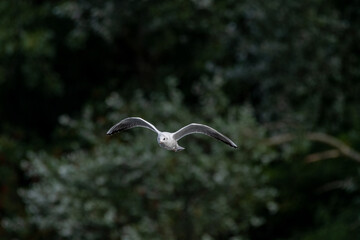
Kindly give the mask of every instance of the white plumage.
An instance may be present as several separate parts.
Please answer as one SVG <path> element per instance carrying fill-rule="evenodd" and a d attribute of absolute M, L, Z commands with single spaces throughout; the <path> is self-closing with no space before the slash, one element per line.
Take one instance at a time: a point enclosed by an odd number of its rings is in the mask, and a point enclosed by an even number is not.
<path fill-rule="evenodd" d="M 227 137 L 216 130 L 208 126 L 202 124 L 192 123 L 184 127 L 173 133 L 167 132 L 162 132 L 157 129 L 154 125 L 141 118 L 137 117 L 130 117 L 124 119 L 112 127 L 108 130 L 107 134 L 110 135 L 129 129 L 136 127 L 141 127 L 149 129 L 157 133 L 158 134 L 157 139 L 159 145 L 167 150 L 171 150 L 176 152 L 186 149 L 178 145 L 177 141 L 186 136 L 190 134 L 198 133 L 203 134 L 210 136 L 227 144 L 234 148 L 237 148 L 237 145 L 231 140 Z"/>

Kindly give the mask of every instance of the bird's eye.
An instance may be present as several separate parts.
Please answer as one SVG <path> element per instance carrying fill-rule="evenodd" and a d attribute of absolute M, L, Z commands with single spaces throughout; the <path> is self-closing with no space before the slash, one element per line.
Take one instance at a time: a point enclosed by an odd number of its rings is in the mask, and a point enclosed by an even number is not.
<path fill-rule="evenodd" d="M 164 141 L 167 139 L 163 138 Z"/>

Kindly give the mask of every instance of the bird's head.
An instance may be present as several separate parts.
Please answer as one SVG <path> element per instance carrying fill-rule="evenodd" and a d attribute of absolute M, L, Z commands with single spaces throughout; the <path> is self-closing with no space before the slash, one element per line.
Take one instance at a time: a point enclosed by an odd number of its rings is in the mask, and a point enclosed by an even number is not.
<path fill-rule="evenodd" d="M 158 141 L 159 143 L 163 143 L 168 141 L 168 137 L 163 134 L 160 134 L 158 137 Z"/>

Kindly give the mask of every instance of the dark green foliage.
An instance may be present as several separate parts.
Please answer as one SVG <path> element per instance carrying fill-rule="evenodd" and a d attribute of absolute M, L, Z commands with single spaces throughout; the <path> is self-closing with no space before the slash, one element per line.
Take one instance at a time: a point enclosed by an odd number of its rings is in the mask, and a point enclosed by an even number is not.
<path fill-rule="evenodd" d="M 332 135 L 356 150 L 360 143 L 360 89 L 359 78 L 360 6 L 358 2 L 328 1 L 320 0 L 290 1 L 176 0 L 172 1 L 130 0 L 36 1 L 0 1 L 0 174 L 0 238 L 9 239 L 237 239 L 350 239 L 359 234 L 359 220 L 358 163 L 342 155 L 312 163 L 304 161 L 310 154 L 334 149 L 323 143 L 301 139 L 270 147 L 265 144 L 272 135 L 288 133 L 302 136 L 309 131 L 322 132 Z M 110 138 L 104 135 L 111 125 L 128 116 L 140 116 L 153 122 L 161 129 L 175 130 L 190 122 L 205 123 L 217 128 L 233 139 L 240 147 L 236 150 L 205 136 L 189 136 L 180 141 L 186 150 L 176 154 L 157 147 L 154 134 L 144 129 L 135 129 Z"/>
<path fill-rule="evenodd" d="M 128 235 L 132 239 L 140 238 L 153 239 L 187 239 L 243 237 L 247 235 L 246 231 L 249 227 L 262 225 L 266 220 L 256 214 L 262 206 L 272 206 L 271 211 L 276 212 L 276 203 L 272 200 L 276 195 L 276 190 L 266 185 L 267 177 L 263 174 L 265 165 L 277 156 L 269 149 L 263 148 L 259 143 L 263 136 L 263 130 L 256 125 L 247 109 L 229 109 L 229 116 L 213 118 L 212 126 L 219 128 L 223 124 L 222 131 L 231 133 L 235 139 L 245 139 L 250 132 L 253 137 L 247 141 L 238 141 L 240 151 L 235 151 L 223 144 L 204 137 L 191 136 L 183 139 L 182 144 L 187 149 L 179 154 L 163 150 L 156 144 L 156 135 L 149 130 L 137 129 L 114 136 L 110 139 L 105 137 L 104 132 L 96 133 L 99 126 L 107 126 L 100 122 L 88 123 L 86 129 L 81 129 L 77 126 L 84 126 L 82 122 L 69 120 L 68 127 L 74 126 L 79 135 L 94 146 L 87 152 L 76 150 L 58 159 L 43 153 L 30 155 L 31 165 L 26 165 L 31 177 L 41 179 L 39 183 L 33 184 L 31 189 L 21 194 L 26 203 L 33 222 L 41 228 L 54 229 L 63 237 L 73 239 L 96 239 L 100 238 L 115 239 L 124 238 Z M 169 128 L 176 130 L 174 118 L 181 120 L 192 119 L 196 122 L 200 121 L 199 116 L 192 114 L 182 106 L 182 101 L 175 97 L 181 95 L 173 89 L 169 89 L 175 94 L 173 99 L 163 98 L 145 103 L 152 105 L 153 113 L 143 116 L 151 120 L 160 119 L 159 129 Z M 123 117 L 124 108 L 137 113 L 144 107 L 140 104 L 144 99 L 139 98 L 128 102 L 123 100 L 115 93 L 105 101 L 115 110 L 104 116 L 108 119 L 118 119 Z M 88 122 L 90 118 L 97 117 L 85 113 L 83 121 Z"/>

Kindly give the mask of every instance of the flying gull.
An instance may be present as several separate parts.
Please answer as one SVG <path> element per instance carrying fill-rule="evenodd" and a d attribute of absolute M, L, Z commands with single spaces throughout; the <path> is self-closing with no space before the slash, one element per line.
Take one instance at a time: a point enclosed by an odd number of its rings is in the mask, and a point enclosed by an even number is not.
<path fill-rule="evenodd" d="M 108 130 L 107 135 L 110 135 L 126 130 L 136 127 L 141 127 L 149 129 L 157 133 L 158 134 L 157 139 L 159 145 L 167 150 L 171 150 L 175 152 L 180 151 L 186 149 L 178 145 L 177 141 L 186 136 L 190 134 L 197 133 L 204 134 L 214 138 L 223 142 L 229 145 L 234 148 L 237 148 L 237 145 L 231 140 L 216 130 L 208 126 L 202 124 L 192 123 L 184 127 L 173 133 L 167 132 L 162 132 L 157 129 L 154 125 L 139 117 L 130 117 L 124 119 L 112 127 Z"/>

